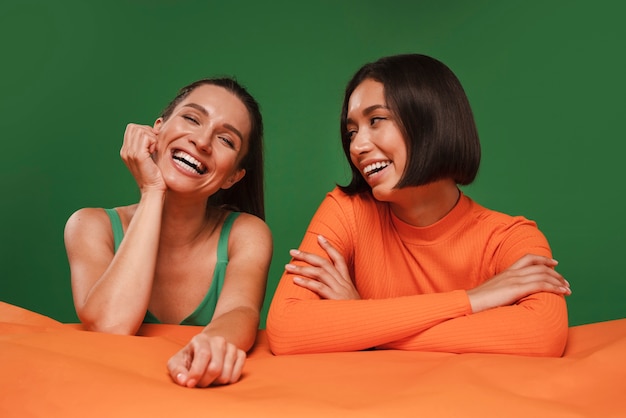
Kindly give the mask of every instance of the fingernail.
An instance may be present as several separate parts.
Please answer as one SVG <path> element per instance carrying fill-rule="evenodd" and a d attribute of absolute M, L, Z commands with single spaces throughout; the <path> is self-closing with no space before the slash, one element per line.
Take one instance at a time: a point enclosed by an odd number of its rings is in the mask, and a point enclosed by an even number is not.
<path fill-rule="evenodd" d="M 294 256 L 295 255 L 299 255 L 300 253 L 300 251 L 296 249 L 292 249 L 289 251 L 290 255 Z"/>
<path fill-rule="evenodd" d="M 177 381 L 181 384 L 183 384 L 185 380 L 185 375 L 182 373 L 178 373 L 176 377 Z"/>
<path fill-rule="evenodd" d="M 286 264 L 285 267 L 286 270 L 294 270 L 295 268 L 295 266 L 291 264 Z"/>
<path fill-rule="evenodd" d="M 322 243 L 326 243 L 327 241 L 325 237 L 321 235 L 318 235 L 318 241 Z"/>

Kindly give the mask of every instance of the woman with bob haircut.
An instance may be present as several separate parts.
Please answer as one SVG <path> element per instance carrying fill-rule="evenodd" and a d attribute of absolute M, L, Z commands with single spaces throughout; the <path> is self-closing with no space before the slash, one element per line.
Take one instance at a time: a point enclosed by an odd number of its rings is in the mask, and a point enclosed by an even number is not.
<path fill-rule="evenodd" d="M 174 382 L 185 387 L 204 387 L 214 384 L 230 384 L 240 379 L 247 352 L 255 341 L 272 251 L 272 237 L 264 220 L 263 179 L 263 123 L 258 104 L 246 89 L 230 78 L 201 79 L 181 89 L 152 126 L 128 124 L 120 154 L 141 190 L 138 204 L 109 209 L 84 208 L 74 212 L 65 225 L 65 241 L 70 267 L 74 303 L 79 318 L 87 330 L 134 335 L 143 323 L 161 323 L 205 326 L 203 330 L 169 360 L 167 367 Z"/>
<path fill-rule="evenodd" d="M 470 352 L 503 353 L 538 356 L 562 356 L 569 326 L 564 296 L 571 293 L 568 282 L 556 271 L 549 244 L 534 222 L 486 209 L 469 198 L 457 186 L 470 184 L 477 174 L 480 160 L 480 145 L 471 109 L 460 82 L 446 65 L 426 55 L 411 54 L 385 57 L 362 67 L 347 85 L 341 115 L 341 135 L 344 152 L 353 173 L 351 182 L 328 193 L 311 221 L 299 249 L 289 251 L 292 257 L 276 290 L 267 319 L 267 335 L 274 354 L 330 352 L 372 349 L 393 349 L 466 353 Z"/>

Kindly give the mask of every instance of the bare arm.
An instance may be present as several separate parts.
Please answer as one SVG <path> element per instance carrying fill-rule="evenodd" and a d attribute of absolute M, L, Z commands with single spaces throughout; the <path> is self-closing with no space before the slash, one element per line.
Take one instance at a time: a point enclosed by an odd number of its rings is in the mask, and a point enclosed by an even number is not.
<path fill-rule="evenodd" d="M 117 253 L 114 249 L 111 225 L 105 212 L 100 209 L 82 209 L 73 214 L 67 222 L 64 236 L 71 273 L 71 279 L 75 308 L 80 319 L 88 329 L 121 334 L 134 334 L 143 321 L 150 297 L 156 262 L 165 187 L 156 166 L 149 155 L 155 150 L 156 138 L 152 128 L 136 125 L 129 125 L 120 154 L 139 184 L 142 193 L 140 201 Z"/>
<path fill-rule="evenodd" d="M 169 360 L 168 367 L 171 376 L 178 384 L 189 387 L 204 387 L 214 384 L 225 384 L 234 383 L 240 378 L 247 351 L 253 346 L 259 325 L 260 310 L 264 299 L 267 276 L 272 254 L 272 240 L 269 228 L 259 219 L 247 214 L 241 214 L 233 226 L 229 240 L 229 260 L 223 289 L 220 295 L 212 321 L 181 350 Z"/>

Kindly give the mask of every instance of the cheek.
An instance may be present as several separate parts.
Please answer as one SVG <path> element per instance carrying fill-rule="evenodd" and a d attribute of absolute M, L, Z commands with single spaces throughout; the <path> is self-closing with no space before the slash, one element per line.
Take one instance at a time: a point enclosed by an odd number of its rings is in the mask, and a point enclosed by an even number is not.
<path fill-rule="evenodd" d="M 224 150 L 223 155 L 222 153 L 221 158 L 217 159 L 217 165 L 223 169 L 230 174 L 238 170 L 241 164 L 240 158 L 233 152 L 228 150 Z"/>

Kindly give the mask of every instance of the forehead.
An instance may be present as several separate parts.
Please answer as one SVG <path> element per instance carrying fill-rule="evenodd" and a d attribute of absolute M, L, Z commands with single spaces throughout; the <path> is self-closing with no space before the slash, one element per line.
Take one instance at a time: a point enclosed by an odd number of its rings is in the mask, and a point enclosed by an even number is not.
<path fill-rule="evenodd" d="M 375 105 L 380 105 L 385 106 L 386 102 L 384 92 L 384 85 L 376 80 L 370 79 L 366 79 L 355 88 L 350 97 L 348 104 L 348 114 L 361 111 Z"/>
<path fill-rule="evenodd" d="M 249 113 L 244 103 L 234 94 L 228 90 L 220 86 L 206 84 L 197 87 L 191 92 L 180 103 L 176 108 L 180 109 L 191 103 L 201 106 L 208 114 L 211 120 L 231 125 L 240 131 L 246 138 L 249 136 L 251 125 Z"/>

